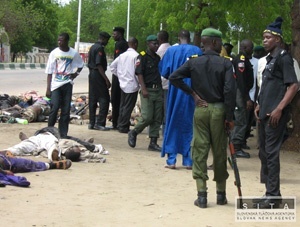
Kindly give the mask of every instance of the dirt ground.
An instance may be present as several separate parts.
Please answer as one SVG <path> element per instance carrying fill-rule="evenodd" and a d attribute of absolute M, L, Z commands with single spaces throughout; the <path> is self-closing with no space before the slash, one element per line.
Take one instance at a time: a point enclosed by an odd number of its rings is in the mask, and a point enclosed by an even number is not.
<path fill-rule="evenodd" d="M 148 141 L 146 130 L 138 136 L 137 145 L 134 149 L 130 148 L 127 143 L 127 135 L 115 131 L 101 132 L 87 129 L 87 125 L 71 124 L 69 134 L 81 138 L 94 137 L 96 144 L 101 143 L 110 152 L 105 163 L 74 163 L 70 169 L 18 174 L 26 177 L 31 183 L 30 188 L 24 188 L 9 186 L 0 189 L 0 209 L 1 217 L 0 226 L 25 227 L 29 226 L 56 227 L 119 226 L 204 226 L 208 227 L 231 226 L 299 226 L 300 221 L 289 223 L 279 223 L 273 222 L 261 223 L 245 222 L 239 223 L 235 221 L 235 197 L 238 191 L 234 185 L 234 178 L 233 171 L 228 167 L 230 176 L 227 182 L 227 191 L 228 205 L 220 206 L 216 205 L 215 183 L 211 180 L 214 172 L 209 172 L 210 179 L 208 183 L 208 209 L 199 209 L 192 204 L 197 195 L 195 183 L 191 171 L 183 168 L 172 170 L 164 168 L 166 158 L 161 158 L 159 153 L 147 151 Z M 264 185 L 259 183 L 259 173 L 260 165 L 255 138 L 249 140 L 251 159 L 237 159 L 241 177 L 243 196 L 260 196 L 264 194 Z M 281 152 L 281 191 L 284 196 L 300 196 L 300 153 L 286 152 Z M 30 136 L 38 129 L 47 125 L 44 123 L 30 123 L 29 125 L 11 124 L 1 123 L 0 128 L 0 149 L 8 147 L 19 142 L 18 134 L 21 130 Z M 178 157 L 177 166 L 180 167 L 182 157 Z M 297 210 L 297 218 L 300 219 L 300 214 Z M 213 157 L 209 156 L 209 163 Z M 296 204 L 299 206 L 299 199 Z M 33 157 L 33 159 L 42 159 Z"/>

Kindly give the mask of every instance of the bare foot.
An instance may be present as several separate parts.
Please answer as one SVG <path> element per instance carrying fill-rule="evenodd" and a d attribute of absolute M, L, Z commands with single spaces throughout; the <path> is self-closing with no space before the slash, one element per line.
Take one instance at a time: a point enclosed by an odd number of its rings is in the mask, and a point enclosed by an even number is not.
<path fill-rule="evenodd" d="M 22 141 L 28 139 L 28 137 L 26 136 L 27 135 L 22 132 L 20 132 L 19 135 L 19 139 Z"/>

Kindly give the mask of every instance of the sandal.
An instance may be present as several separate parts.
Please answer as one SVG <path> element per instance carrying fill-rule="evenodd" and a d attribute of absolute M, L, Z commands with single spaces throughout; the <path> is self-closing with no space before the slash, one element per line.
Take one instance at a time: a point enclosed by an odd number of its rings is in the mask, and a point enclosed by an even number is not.
<path fill-rule="evenodd" d="M 56 161 L 52 163 L 55 164 L 55 168 L 58 169 L 66 169 L 70 168 L 72 164 L 71 160 L 67 159 L 66 160 Z"/>
<path fill-rule="evenodd" d="M 53 150 L 52 155 L 52 161 L 59 161 L 59 154 L 58 150 L 54 149 L 56 150 Z"/>

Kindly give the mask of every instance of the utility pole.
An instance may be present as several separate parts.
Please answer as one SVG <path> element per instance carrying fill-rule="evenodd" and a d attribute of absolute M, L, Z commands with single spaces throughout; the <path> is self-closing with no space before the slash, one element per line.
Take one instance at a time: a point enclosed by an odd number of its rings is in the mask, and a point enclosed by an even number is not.
<path fill-rule="evenodd" d="M 128 0 L 128 5 L 127 20 L 127 27 L 126 32 L 127 30 L 126 36 L 127 42 L 129 39 L 129 33 L 130 19 L 130 0 Z"/>
<path fill-rule="evenodd" d="M 81 15 L 81 0 L 79 0 L 78 12 L 78 16 L 77 31 L 77 39 L 75 47 L 76 51 L 79 52 L 79 48 L 80 36 L 80 31 Z"/>

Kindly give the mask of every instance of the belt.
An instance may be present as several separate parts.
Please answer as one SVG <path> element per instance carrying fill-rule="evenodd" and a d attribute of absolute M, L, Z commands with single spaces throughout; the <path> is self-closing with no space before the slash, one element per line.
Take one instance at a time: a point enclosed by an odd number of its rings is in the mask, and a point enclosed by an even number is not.
<path fill-rule="evenodd" d="M 160 88 L 163 86 L 160 84 L 146 84 L 146 86 L 145 84 L 146 88 Z"/>

